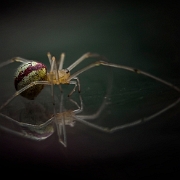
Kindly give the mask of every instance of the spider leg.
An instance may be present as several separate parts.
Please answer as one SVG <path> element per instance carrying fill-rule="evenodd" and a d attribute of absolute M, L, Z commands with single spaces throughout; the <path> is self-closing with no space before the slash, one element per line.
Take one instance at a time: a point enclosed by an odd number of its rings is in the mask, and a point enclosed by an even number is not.
<path fill-rule="evenodd" d="M 8 133 L 15 134 L 13 135 L 19 136 L 24 138 L 33 139 L 31 140 L 36 140 L 40 141 L 45 139 L 49 137 L 50 135 L 49 136 L 41 137 L 36 137 L 29 134 L 28 134 L 24 131 L 19 132 L 8 128 L 4 126 L 0 126 L 0 129 Z"/>
<path fill-rule="evenodd" d="M 177 100 L 171 104 L 159 111 L 147 117 L 142 118 L 134 121 L 130 123 L 125 124 L 111 128 L 101 126 L 88 122 L 90 121 L 83 120 L 84 116 L 76 116 L 76 121 L 77 121 L 84 124 L 88 126 L 107 133 L 112 133 L 116 131 L 124 129 L 130 127 L 137 125 L 141 123 L 143 123 L 152 119 L 156 117 L 170 109 L 177 105 L 180 101 L 180 98 L 177 99 L 179 100 Z M 86 117 L 84 117 L 88 119 L 92 118 L 92 119 L 94 118 L 93 114 L 92 116 Z"/>
<path fill-rule="evenodd" d="M 61 93 L 63 92 L 63 90 L 61 84 L 58 85 L 58 86 Z"/>
<path fill-rule="evenodd" d="M 170 87 L 179 92 L 180 92 L 180 89 L 176 86 L 171 83 L 168 82 L 149 73 L 142 71 L 139 69 L 134 68 L 126 66 L 120 65 L 115 64 L 106 62 L 104 61 L 98 61 L 96 62 L 91 64 L 78 71 L 70 76 L 67 80 L 67 81 L 71 81 L 70 80 L 75 78 L 76 77 L 80 74 L 92 68 L 100 65 L 113 67 L 116 68 L 123 69 L 129 71 L 149 77 L 166 85 Z"/>
<path fill-rule="evenodd" d="M 18 91 L 16 91 L 14 95 L 7 100 L 2 106 L 1 104 L 0 111 L 2 109 L 8 104 L 17 96 L 21 94 L 23 92 L 29 88 L 38 84 L 50 85 L 49 84 L 49 82 L 47 81 L 35 81 L 31 83 Z"/>
<path fill-rule="evenodd" d="M 95 53 L 91 53 L 90 52 L 86 53 L 83 55 L 72 64 L 67 68 L 70 72 L 73 68 L 74 68 L 80 63 L 86 59 L 92 57 L 97 57 L 95 58 L 100 57 L 101 57 L 101 56 Z"/>
<path fill-rule="evenodd" d="M 133 126 L 142 122 L 142 120 L 138 120 L 133 122 L 134 123 L 124 124 L 126 125 L 117 126 L 113 128 L 110 128 L 97 125 L 90 122 L 82 119 L 78 117 L 74 117 L 76 118 L 76 122 L 77 121 L 84 124 L 88 126 L 107 133 L 112 133 L 118 130 L 123 129 L 126 127 L 128 127 Z"/>
<path fill-rule="evenodd" d="M 32 60 L 28 60 L 20 57 L 17 57 L 13 58 L 2 63 L 0 63 L 0 68 L 14 62 L 18 62 L 25 63 L 29 62 Z"/>
<path fill-rule="evenodd" d="M 100 117 L 99 116 L 104 109 L 108 103 L 107 102 L 107 97 L 104 97 L 103 103 L 102 104 L 96 113 L 95 113 L 91 115 L 77 115 L 77 117 L 83 119 L 88 120 L 92 120 L 98 118 L 96 117 Z"/>
<path fill-rule="evenodd" d="M 51 118 L 47 121 L 44 123 L 36 125 L 27 123 L 25 123 L 17 121 L 10 117 L 1 113 L 0 112 L 0 116 L 1 116 L 7 119 L 11 122 L 21 126 L 24 127 L 30 128 L 39 129 L 43 128 L 50 124 L 52 122 L 53 118 Z"/>
<path fill-rule="evenodd" d="M 75 114 L 79 113 L 83 111 L 83 101 L 81 96 L 79 93 L 80 105 L 79 107 L 78 103 L 70 98 L 69 100 L 76 105 L 78 109 L 77 109 L 73 111 Z"/>
<path fill-rule="evenodd" d="M 67 141 L 66 132 L 65 121 L 65 117 L 63 116 L 61 116 L 61 119 L 62 123 L 59 123 L 56 116 L 55 115 L 55 120 L 56 124 L 57 132 L 59 140 L 60 143 L 66 147 L 67 147 Z"/>
<path fill-rule="evenodd" d="M 73 77 L 74 80 L 77 80 L 75 81 L 69 81 L 69 84 L 74 84 L 74 87 L 71 92 L 68 96 L 68 97 L 71 96 L 76 89 L 77 85 L 78 86 L 78 90 L 80 93 L 80 82 L 78 77 Z"/>
<path fill-rule="evenodd" d="M 65 118 L 63 114 L 63 94 L 61 94 L 60 104 L 59 113 L 59 114 L 63 115 L 60 117 L 60 123 L 58 117 L 57 118 L 57 113 L 55 111 L 55 106 L 54 109 L 54 118 L 55 122 L 54 120 L 56 127 L 59 140 L 60 143 L 66 147 L 67 147 L 67 140 L 66 131 L 65 122 Z"/>
<path fill-rule="evenodd" d="M 8 127 L 3 125 L 0 125 L 0 130 L 2 130 L 9 133 L 25 138 L 31 139 L 34 140 L 39 140 L 37 141 L 43 140 L 47 138 L 52 135 L 54 131 L 53 131 L 51 127 L 52 127 L 51 123 L 52 123 L 53 118 L 49 119 L 49 120 L 42 124 L 36 125 L 29 124 L 27 123 L 19 122 L 1 113 L 0 112 L 0 116 L 1 116 L 7 119 L 12 123 L 13 127 L 13 128 L 11 128 Z M 45 131 L 47 132 L 45 134 L 41 135 L 38 133 L 38 135 L 35 135 L 37 131 L 38 132 L 42 132 L 40 131 Z M 17 129 L 17 126 L 15 126 L 13 125 L 18 125 L 20 128 Z M 46 131 L 47 130 L 49 129 L 50 127 L 50 131 Z M 33 136 L 32 133 L 33 132 L 35 133 Z M 30 133 L 27 132 L 30 131 Z M 15 127 L 16 127 L 15 129 L 14 128 Z"/>
<path fill-rule="evenodd" d="M 59 68 L 57 69 L 62 70 L 63 68 L 63 67 L 65 55 L 63 52 L 60 57 L 59 64 Z"/>

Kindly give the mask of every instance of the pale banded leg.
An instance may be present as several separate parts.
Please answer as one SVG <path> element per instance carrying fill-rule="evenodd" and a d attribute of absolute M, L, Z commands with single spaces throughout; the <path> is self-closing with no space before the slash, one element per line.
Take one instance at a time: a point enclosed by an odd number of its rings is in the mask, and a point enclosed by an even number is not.
<path fill-rule="evenodd" d="M 68 96 L 68 97 L 71 96 L 76 89 L 77 85 L 78 87 L 78 91 L 80 94 L 80 82 L 78 77 L 77 77 L 72 78 L 74 79 L 70 81 L 69 80 L 69 84 L 74 84 L 74 87 Z M 77 81 L 72 81 L 75 80 Z"/>
<path fill-rule="evenodd" d="M 92 58 L 102 57 L 101 56 L 95 53 L 91 53 L 89 52 L 83 55 L 72 64 L 67 68 L 70 72 L 73 68 L 74 68 L 80 63 L 86 59 L 89 58 L 93 57 Z"/>
<path fill-rule="evenodd" d="M 58 69 L 59 71 L 63 69 L 63 66 L 65 57 L 65 53 L 62 53 L 60 57 L 59 64 L 59 68 Z M 61 85 L 60 83 L 59 87 L 61 92 L 63 92 Z"/>
<path fill-rule="evenodd" d="M 61 114 L 61 118 L 60 121 L 57 117 L 57 113 L 55 111 L 54 114 L 54 118 L 56 127 L 59 140 L 59 141 L 62 145 L 66 147 L 67 145 L 66 129 L 65 124 L 65 118 L 63 114 L 63 93 L 61 93 L 60 105 L 59 110 L 59 114 Z"/>
<path fill-rule="evenodd" d="M 103 61 L 98 61 L 96 62 L 91 64 L 87 66 L 76 72 L 69 77 L 67 81 L 71 81 L 70 80 L 75 78 L 76 77 L 80 74 L 92 68 L 100 65 L 112 67 L 122 69 L 133 72 L 139 74 L 141 74 L 155 80 L 160 82 L 170 87 L 179 92 L 180 92 L 180 89 L 176 86 L 171 83 L 168 82 L 162 79 L 148 73 L 135 68 L 130 67 L 121 65 L 117 65 L 117 64 L 110 63 Z"/>
<path fill-rule="evenodd" d="M 102 104 L 96 113 L 95 113 L 91 115 L 76 115 L 76 117 L 81 119 L 88 120 L 93 120 L 97 118 L 98 116 L 99 118 L 99 116 L 107 105 L 108 104 L 107 99 L 109 98 L 106 97 L 105 96 Z"/>
<path fill-rule="evenodd" d="M 93 119 L 97 117 L 96 115 L 94 116 L 95 115 L 90 116 L 92 115 L 86 116 L 80 116 L 80 115 L 75 117 L 77 121 L 84 124 L 88 126 L 104 132 L 110 133 L 130 127 L 137 125 L 141 123 L 143 123 L 152 119 L 160 115 L 170 109 L 177 105 L 180 101 L 180 99 L 179 97 L 176 101 L 159 111 L 147 117 L 142 118 L 134 121 L 130 123 L 125 124 L 111 128 L 105 127 L 100 126 L 92 123 L 83 119 L 84 118 L 90 120 L 88 119 Z"/>
<path fill-rule="evenodd" d="M 76 114 L 77 114 L 83 111 L 83 101 L 81 95 L 79 94 L 80 103 L 80 107 L 77 102 L 71 99 L 69 99 L 70 101 L 76 105 L 78 109 L 72 111 Z"/>
<path fill-rule="evenodd" d="M 24 128 L 22 127 L 35 130 L 40 130 L 44 128 L 45 128 L 50 125 L 51 127 L 50 123 L 51 125 L 54 119 L 54 117 L 51 118 L 44 123 L 37 125 L 30 124 L 17 121 L 12 118 L 1 113 L 0 112 L 0 116 L 5 118 L 11 122 L 13 124 L 19 125 L 17 126 Z M 34 136 L 28 133 L 22 129 L 18 130 L 8 128 L 2 125 L 0 125 L 0 129 L 1 129 L 6 132 L 19 136 L 22 136 L 20 137 L 31 139 L 41 141 L 39 140 L 43 140 L 49 137 L 53 132 L 52 132 L 49 134 L 45 136 Z"/>
<path fill-rule="evenodd" d="M 25 63 L 30 62 L 33 60 L 28 60 L 20 57 L 17 57 L 13 58 L 2 63 L 0 63 L 0 68 L 14 62 L 18 62 Z"/>
<path fill-rule="evenodd" d="M 2 106 L 1 104 L 0 111 L 2 109 L 8 104 L 17 96 L 19 95 L 26 90 L 31 87 L 39 84 L 50 85 L 48 81 L 35 81 L 31 83 L 18 91 L 16 91 L 14 95 L 7 100 Z"/>

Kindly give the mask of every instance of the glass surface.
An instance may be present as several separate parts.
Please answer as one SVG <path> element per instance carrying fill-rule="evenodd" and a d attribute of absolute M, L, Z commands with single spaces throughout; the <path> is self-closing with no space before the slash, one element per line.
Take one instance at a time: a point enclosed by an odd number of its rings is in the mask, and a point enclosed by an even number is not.
<path fill-rule="evenodd" d="M 37 4 L 33 7 L 23 4 L 10 10 L 5 8 L 0 19 L 1 24 L 0 33 L 1 58 L 0 63 L 17 56 L 42 62 L 49 68 L 49 63 L 46 54 L 50 52 L 58 58 L 63 51 L 66 55 L 64 65 L 65 69 L 86 52 L 94 52 L 107 57 L 108 62 L 125 65 L 143 70 L 174 84 L 179 87 L 179 40 L 178 21 L 176 16 L 177 10 L 176 6 L 145 4 L 136 5 L 125 3 L 120 6 L 106 4 L 102 5 L 91 4 L 85 9 L 83 3 L 70 5 L 66 4 Z M 156 173 L 175 172 L 175 159 L 179 159 L 180 144 L 179 139 L 179 104 L 156 117 L 125 128 L 114 133 L 106 133 L 85 125 L 79 122 L 75 123 L 74 127 L 66 126 L 67 140 L 67 149 L 58 142 L 58 136 L 53 122 L 38 130 L 20 127 L 11 121 L 0 116 L 0 126 L 25 134 L 26 138 L 20 137 L 4 129 L 0 129 L 0 145 L 1 157 L 4 161 L 21 166 L 23 162 L 37 167 L 42 165 L 44 169 L 59 170 L 71 170 L 70 166 L 74 168 L 73 172 L 80 172 L 83 168 L 87 173 L 89 168 L 97 172 L 104 172 L 110 176 L 107 171 L 117 174 L 122 177 L 126 177 L 126 173 L 131 177 L 135 175 L 144 177 Z M 79 75 L 81 86 L 81 93 L 74 92 L 70 99 L 66 96 L 72 91 L 73 85 L 62 85 L 63 95 L 55 86 L 55 108 L 57 113 L 62 104 L 65 112 L 77 109 L 80 104 L 80 95 L 83 102 L 83 111 L 75 115 L 91 116 L 91 123 L 104 127 L 111 128 L 135 122 L 139 119 L 150 116 L 169 106 L 179 98 L 179 93 L 164 84 L 142 75 L 111 67 L 100 66 L 91 69 Z M 46 122 L 53 117 L 53 107 L 50 87 L 46 86 L 34 101 L 30 101 L 20 96 L 17 97 L 4 108 L 1 112 L 17 121 L 35 124 Z M 14 63 L 0 69 L 0 106 L 15 93 L 13 78 L 14 72 L 20 63 Z M 72 70 L 71 74 L 98 60 L 91 58 L 84 61 Z M 100 108 L 100 112 L 96 119 L 92 117 Z M 106 105 L 102 104 L 106 96 Z"/>

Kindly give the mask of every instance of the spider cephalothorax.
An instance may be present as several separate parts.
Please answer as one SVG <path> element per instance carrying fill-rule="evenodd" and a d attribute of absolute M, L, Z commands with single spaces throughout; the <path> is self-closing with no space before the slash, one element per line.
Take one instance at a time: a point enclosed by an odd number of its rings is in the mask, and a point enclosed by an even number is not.
<path fill-rule="evenodd" d="M 61 69 L 63 70 L 54 71 L 47 73 L 47 77 L 48 81 L 52 83 L 53 84 L 58 84 L 56 85 L 63 84 L 67 84 L 70 82 L 66 80 L 70 77 L 70 73 L 69 70 L 65 69 Z"/>

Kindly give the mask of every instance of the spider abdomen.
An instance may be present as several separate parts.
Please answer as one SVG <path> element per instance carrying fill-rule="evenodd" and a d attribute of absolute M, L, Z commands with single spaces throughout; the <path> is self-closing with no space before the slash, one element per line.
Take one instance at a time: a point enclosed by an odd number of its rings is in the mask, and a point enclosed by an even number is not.
<path fill-rule="evenodd" d="M 24 63 L 18 67 L 16 72 L 15 75 L 14 83 L 16 91 L 17 90 L 19 90 L 26 86 L 35 81 L 46 81 L 47 79 L 47 70 L 45 65 L 41 63 L 33 61 L 26 63 Z M 29 88 L 20 94 L 24 97 L 31 100 L 33 99 L 40 93 L 44 86 L 43 84 L 37 84 L 39 85 L 35 85 Z"/>

